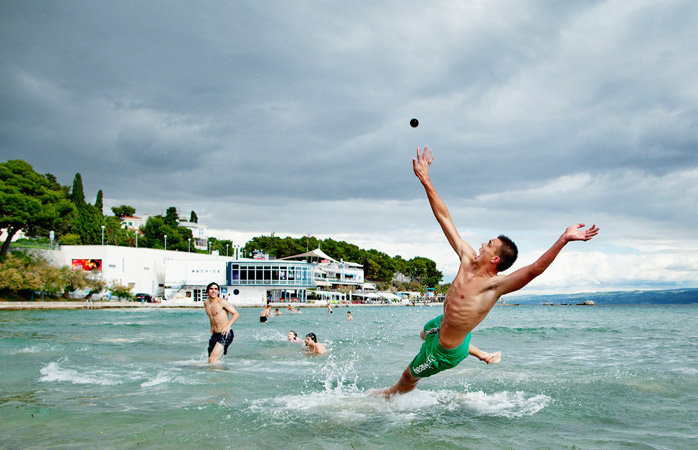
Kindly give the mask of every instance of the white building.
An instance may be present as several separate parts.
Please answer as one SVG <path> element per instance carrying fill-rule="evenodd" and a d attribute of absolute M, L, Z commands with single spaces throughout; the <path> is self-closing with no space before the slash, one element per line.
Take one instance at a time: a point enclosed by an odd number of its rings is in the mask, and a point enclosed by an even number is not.
<path fill-rule="evenodd" d="M 121 227 L 128 230 L 140 232 L 140 228 L 145 225 L 146 221 L 147 221 L 147 217 L 129 216 L 125 216 L 121 218 Z"/>
<path fill-rule="evenodd" d="M 44 255 L 55 265 L 72 267 L 76 270 L 92 270 L 100 272 L 107 283 L 116 282 L 130 287 L 133 294 L 145 293 L 155 297 L 163 297 L 165 302 L 172 304 L 199 304 L 206 299 L 205 287 L 212 281 L 220 285 L 222 294 L 235 306 L 261 306 L 269 300 L 275 302 L 304 303 L 308 300 L 308 289 L 314 289 L 320 285 L 326 287 L 363 282 L 363 270 L 359 270 L 356 264 L 338 263 L 323 253 L 318 255 L 325 261 L 313 262 L 289 260 L 239 258 L 240 248 L 234 245 L 232 257 L 144 248 L 124 247 L 108 245 L 71 246 L 66 244 L 58 251 L 43 251 Z M 338 264 L 345 267 L 334 267 Z"/>

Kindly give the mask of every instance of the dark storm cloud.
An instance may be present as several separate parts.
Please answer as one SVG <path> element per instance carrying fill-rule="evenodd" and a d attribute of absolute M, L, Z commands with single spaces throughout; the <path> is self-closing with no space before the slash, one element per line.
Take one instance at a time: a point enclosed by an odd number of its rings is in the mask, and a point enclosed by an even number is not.
<path fill-rule="evenodd" d="M 197 3 L 181 2 L 3 2 L 0 11 L 0 153 L 3 160 L 21 158 L 67 185 L 81 172 L 89 199 L 101 188 L 107 202 L 133 204 L 141 213 L 160 212 L 172 204 L 185 212 L 194 209 L 214 228 L 305 233 L 311 228 L 330 234 L 382 233 L 435 226 L 410 168 L 417 146 L 429 145 L 438 155 L 431 174 L 459 224 L 484 233 L 504 222 L 529 233 L 585 214 L 630 228 L 618 234 L 640 236 L 638 220 L 654 234 L 690 236 L 686 223 L 697 221 L 695 210 L 698 158 L 697 34 L 693 23 L 698 6 L 690 1 L 661 2 L 635 2 L 392 2 L 236 1 Z M 412 116 L 421 120 L 418 129 L 408 126 Z M 693 238 L 683 246 L 698 246 Z"/>

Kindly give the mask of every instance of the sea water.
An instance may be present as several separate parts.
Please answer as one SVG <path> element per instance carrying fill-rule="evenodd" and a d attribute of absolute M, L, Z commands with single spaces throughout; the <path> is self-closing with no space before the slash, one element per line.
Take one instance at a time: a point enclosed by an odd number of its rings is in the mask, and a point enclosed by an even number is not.
<path fill-rule="evenodd" d="M 301 314 L 286 313 L 260 324 L 258 309 L 240 309 L 241 317 L 234 326 L 235 340 L 219 364 L 207 365 L 209 323 L 203 309 L 164 309 L 29 311 L 0 311 L 0 449 L 97 448 L 350 449 L 698 449 L 698 306 L 496 306 L 473 334 L 472 343 L 487 352 L 502 351 L 502 363 L 489 366 L 470 356 L 456 368 L 423 380 L 413 392 L 386 400 L 365 396 L 365 390 L 392 385 L 422 345 L 418 333 L 424 323 L 442 312 L 440 306 L 335 308 L 333 315 L 323 308 L 305 308 Z M 329 350 L 329 356 L 309 356 L 302 345 L 285 340 L 289 329 L 303 337 L 313 331 Z M 346 320 L 349 308 L 355 320 Z"/>

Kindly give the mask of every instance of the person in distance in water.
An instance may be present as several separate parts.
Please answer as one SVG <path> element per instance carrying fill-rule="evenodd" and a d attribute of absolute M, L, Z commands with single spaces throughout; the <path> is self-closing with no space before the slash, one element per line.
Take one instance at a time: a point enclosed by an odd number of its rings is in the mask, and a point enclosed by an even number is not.
<path fill-rule="evenodd" d="M 210 320 L 211 337 L 209 341 L 208 351 L 209 357 L 208 363 L 215 363 L 222 355 L 227 353 L 227 349 L 232 342 L 234 337 L 232 326 L 239 318 L 239 314 L 233 306 L 227 301 L 219 296 L 220 288 L 217 283 L 213 282 L 207 286 L 207 293 L 208 297 L 204 304 L 206 312 Z"/>
<path fill-rule="evenodd" d="M 462 239 L 455 226 L 447 208 L 430 181 L 429 168 L 435 157 L 426 146 L 422 153 L 417 149 L 417 158 L 413 160 L 414 173 L 424 187 L 432 210 L 448 241 L 460 259 L 459 270 L 446 296 L 443 307 L 443 314 L 425 324 L 421 337 L 425 340 L 419 353 L 404 371 L 396 384 L 388 388 L 368 391 L 373 395 L 388 397 L 412 391 L 421 379 L 456 366 L 470 354 L 488 363 L 497 363 L 501 355 L 484 353 L 470 344 L 471 332 L 486 316 L 501 296 L 521 289 L 546 270 L 566 244 L 572 241 L 587 241 L 597 235 L 599 228 L 594 225 L 585 231 L 582 223 L 568 227 L 552 246 L 534 263 L 507 275 L 498 275 L 498 272 L 506 270 L 515 262 L 518 252 L 516 245 L 503 234 L 482 244 L 478 253 Z"/>
<path fill-rule="evenodd" d="M 323 344 L 317 342 L 317 336 L 313 333 L 307 333 L 305 340 L 305 344 L 307 348 L 307 351 L 311 353 L 311 354 L 324 355 L 328 352 Z"/>

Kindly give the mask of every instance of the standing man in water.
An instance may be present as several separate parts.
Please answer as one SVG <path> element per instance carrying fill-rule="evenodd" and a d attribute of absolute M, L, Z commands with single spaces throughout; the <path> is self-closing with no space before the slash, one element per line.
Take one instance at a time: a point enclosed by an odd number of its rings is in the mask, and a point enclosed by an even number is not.
<path fill-rule="evenodd" d="M 231 326 L 239 319 L 239 314 L 229 302 L 219 296 L 220 288 L 217 283 L 213 282 L 207 286 L 207 293 L 208 297 L 204 304 L 206 312 L 210 320 L 211 328 L 211 337 L 209 341 L 208 351 L 210 364 L 217 362 L 223 354 L 227 354 L 227 350 L 234 338 L 234 334 Z"/>
<path fill-rule="evenodd" d="M 420 379 L 457 366 L 469 353 L 488 363 L 497 363 L 500 355 L 483 353 L 470 344 L 471 332 L 486 316 L 501 296 L 521 289 L 546 270 L 566 244 L 571 241 L 588 241 L 598 233 L 599 229 L 595 225 L 583 231 L 584 224 L 569 226 L 556 242 L 537 261 L 510 274 L 499 276 L 498 272 L 506 270 L 515 262 L 518 252 L 516 246 L 508 237 L 501 235 L 482 244 L 478 253 L 461 238 L 444 203 L 431 183 L 428 171 L 434 157 L 426 146 L 422 154 L 417 149 L 417 158 L 413 160 L 413 170 L 425 189 L 431 208 L 447 239 L 460 259 L 459 270 L 447 294 L 442 315 L 428 322 L 421 334 L 425 340 L 418 354 L 405 370 L 396 384 L 386 389 L 368 391 L 372 394 L 387 397 L 408 392 L 414 389 Z"/>

